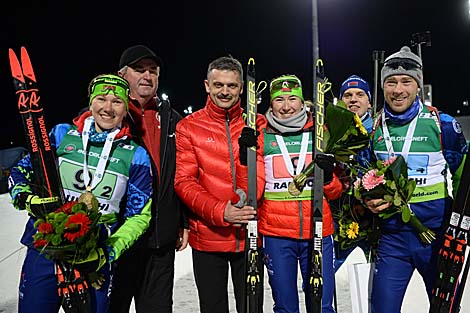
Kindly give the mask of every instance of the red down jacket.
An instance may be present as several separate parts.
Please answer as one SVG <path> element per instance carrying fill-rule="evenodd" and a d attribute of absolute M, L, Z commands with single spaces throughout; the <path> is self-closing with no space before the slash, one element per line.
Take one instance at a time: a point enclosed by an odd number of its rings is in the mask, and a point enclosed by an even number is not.
<path fill-rule="evenodd" d="M 276 201 L 264 199 L 262 204 L 258 211 L 259 219 L 258 224 L 259 232 L 264 235 L 297 239 L 309 239 L 313 238 L 313 233 L 312 204 L 312 200 L 299 200 L 294 198 L 289 201 Z M 324 237 L 334 233 L 334 227 L 333 220 L 328 200 L 334 200 L 340 197 L 342 190 L 342 185 L 335 173 L 331 182 L 323 186 L 324 195 L 323 202 L 323 226 L 322 233 Z M 309 118 L 304 128 L 304 132 L 311 132 L 313 125 L 313 121 L 310 113 Z M 261 147 L 273 143 L 265 142 L 265 136 L 260 136 Z M 268 127 L 265 132 L 272 133 L 277 133 L 274 129 Z M 277 168 L 277 176 L 282 176 L 280 168 Z M 265 169 L 266 175 L 270 169 Z M 311 152 L 309 158 L 311 161 Z"/>
<path fill-rule="evenodd" d="M 239 164 L 239 150 L 238 139 L 245 125 L 242 115 L 242 109 L 239 102 L 229 109 L 220 108 L 207 96 L 206 107 L 186 117 L 177 124 L 176 133 L 176 146 L 177 150 L 176 159 L 175 189 L 179 197 L 191 210 L 189 221 L 190 226 L 189 243 L 196 250 L 212 252 L 239 252 L 244 251 L 245 228 L 234 226 L 224 220 L 224 211 L 228 201 L 235 199 L 233 176 L 235 172 L 237 188 L 247 191 L 247 167 Z M 257 163 L 258 186 L 257 199 L 262 197 L 264 183 L 264 170 L 262 156 L 262 151 L 258 148 Z M 267 125 L 264 116 L 257 114 L 258 129 Z"/>

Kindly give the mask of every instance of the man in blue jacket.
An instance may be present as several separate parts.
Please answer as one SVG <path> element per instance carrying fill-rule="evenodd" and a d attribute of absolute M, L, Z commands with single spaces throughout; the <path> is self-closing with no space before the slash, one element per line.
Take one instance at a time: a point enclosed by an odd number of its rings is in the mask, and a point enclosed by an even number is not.
<path fill-rule="evenodd" d="M 424 105 L 419 97 L 419 92 L 422 87 L 422 61 L 416 54 L 412 53 L 409 47 L 405 46 L 397 52 L 386 58 L 381 73 L 381 81 L 385 99 L 384 108 L 379 114 L 372 141 L 372 150 L 375 157 L 380 160 L 387 160 L 396 155 L 402 155 L 407 163 L 409 178 L 415 179 L 417 184 L 409 203 L 411 209 L 422 223 L 436 234 L 436 238 L 442 238 L 443 228 L 451 207 L 451 198 L 448 193 L 447 173 L 449 169 L 453 180 L 458 178 L 455 174 L 463 159 L 466 152 L 466 142 L 459 123 L 451 116 L 439 112 L 433 107 Z M 408 223 L 404 223 L 399 213 L 381 220 L 381 234 L 378 247 L 371 302 L 372 313 L 396 313 L 400 312 L 407 286 L 415 269 L 419 272 L 424 281 L 427 293 L 430 298 L 437 273 L 436 262 L 439 240 L 433 240 L 430 245 L 421 241 L 417 233 Z M 381 199 L 366 199 L 365 203 L 372 212 L 379 213 L 392 204 Z"/>

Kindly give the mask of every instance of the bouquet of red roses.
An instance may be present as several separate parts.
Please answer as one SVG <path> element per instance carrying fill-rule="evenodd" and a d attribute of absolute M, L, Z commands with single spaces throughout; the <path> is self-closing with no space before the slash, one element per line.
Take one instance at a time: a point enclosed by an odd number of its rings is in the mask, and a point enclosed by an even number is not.
<path fill-rule="evenodd" d="M 390 217 L 396 214 L 400 214 L 403 222 L 407 223 L 415 229 L 423 243 L 429 244 L 436 238 L 434 232 L 422 224 L 410 207 L 409 202 L 412 196 L 416 186 L 416 181 L 408 178 L 407 165 L 402 155 L 391 158 L 385 161 L 377 161 L 369 168 L 364 171 L 365 174 L 354 182 L 353 192 L 355 197 L 360 200 L 367 199 L 382 199 L 392 205 L 378 214 L 379 217 L 385 219 Z"/>
<path fill-rule="evenodd" d="M 33 237 L 33 241 L 34 247 L 49 258 L 68 261 L 86 258 L 91 251 L 96 248 L 98 239 L 98 228 L 97 224 L 101 215 L 98 209 L 98 201 L 89 193 L 85 193 L 76 201 L 66 203 L 56 210 L 45 215 L 37 219 L 34 225 L 37 229 L 37 233 Z"/>

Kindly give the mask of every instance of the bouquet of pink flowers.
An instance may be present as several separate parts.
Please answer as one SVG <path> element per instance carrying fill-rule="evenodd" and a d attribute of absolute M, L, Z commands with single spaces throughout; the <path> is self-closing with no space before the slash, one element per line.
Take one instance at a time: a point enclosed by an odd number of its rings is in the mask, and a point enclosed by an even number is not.
<path fill-rule="evenodd" d="M 416 181 L 408 178 L 407 165 L 402 155 L 391 158 L 385 161 L 378 161 L 365 171 L 365 174 L 354 182 L 354 195 L 358 200 L 368 199 L 381 199 L 392 204 L 388 208 L 378 213 L 379 217 L 385 219 L 397 214 L 401 214 L 401 218 L 404 223 L 407 223 L 414 228 L 423 243 L 429 244 L 436 238 L 435 233 L 421 223 L 410 207 L 409 202 L 412 196 L 416 186 Z"/>

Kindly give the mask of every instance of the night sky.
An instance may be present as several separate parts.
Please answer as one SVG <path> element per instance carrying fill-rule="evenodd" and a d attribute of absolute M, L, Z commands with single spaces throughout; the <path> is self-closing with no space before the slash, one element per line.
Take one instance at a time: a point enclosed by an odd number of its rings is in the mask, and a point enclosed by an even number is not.
<path fill-rule="evenodd" d="M 24 136 L 16 104 L 8 58 L 8 48 L 13 48 L 18 54 L 22 45 L 28 49 L 37 77 L 48 126 L 70 121 L 87 103 L 87 84 L 97 74 L 117 71 L 120 53 L 130 45 L 145 44 L 154 50 L 164 61 L 158 94 L 167 93 L 173 106 L 181 113 L 188 105 L 199 110 L 205 103 L 206 95 L 203 83 L 209 62 L 220 56 L 231 54 L 245 65 L 250 57 L 256 58 L 256 81 L 267 80 L 284 73 L 296 74 L 303 81 L 305 98 L 312 98 L 312 2 L 307 0 L 268 0 L 132 1 L 24 1 L 3 1 L 0 10 L 0 87 L 2 98 L 1 147 L 24 145 Z M 431 47 L 422 47 L 425 84 L 432 84 L 434 105 L 454 116 L 462 101 L 470 99 L 470 19 L 468 0 L 437 1 L 433 0 L 353 0 L 318 0 L 319 20 L 319 54 L 325 63 L 325 74 L 333 84 L 333 92 L 337 96 L 341 82 L 351 74 L 357 74 L 368 80 L 372 88 L 374 75 L 373 50 L 384 50 L 386 56 L 397 51 L 404 45 L 409 45 L 413 33 L 431 31 Z M 259 112 L 266 111 L 268 95 L 266 91 Z"/>

